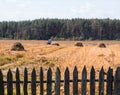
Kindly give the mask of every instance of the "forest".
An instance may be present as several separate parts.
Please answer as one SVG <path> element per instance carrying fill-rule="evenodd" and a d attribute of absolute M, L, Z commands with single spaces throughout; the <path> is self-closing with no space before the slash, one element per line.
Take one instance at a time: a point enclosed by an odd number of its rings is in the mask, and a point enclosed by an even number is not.
<path fill-rule="evenodd" d="M 46 40 L 50 38 L 52 38 L 56 40 L 120 40 L 120 20 L 118 19 L 108 19 L 110 18 L 102 19 L 84 19 L 77 18 L 73 19 L 38 19 L 34 20 L 18 21 L 4 21 L 0 22 L 0 39 L 15 39 L 22 40 L 20 39 L 27 40 Z"/>

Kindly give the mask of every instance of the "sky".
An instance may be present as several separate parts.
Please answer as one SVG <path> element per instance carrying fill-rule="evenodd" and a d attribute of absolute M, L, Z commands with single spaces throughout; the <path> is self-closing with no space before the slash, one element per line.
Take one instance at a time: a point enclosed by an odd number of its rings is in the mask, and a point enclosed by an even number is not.
<path fill-rule="evenodd" d="M 31 20 L 43 18 L 60 18 L 58 19 L 66 18 L 70 19 L 75 18 L 105 18 L 116 19 L 120 19 L 120 0 L 0 0 L 0 21 L 14 21 Z"/>

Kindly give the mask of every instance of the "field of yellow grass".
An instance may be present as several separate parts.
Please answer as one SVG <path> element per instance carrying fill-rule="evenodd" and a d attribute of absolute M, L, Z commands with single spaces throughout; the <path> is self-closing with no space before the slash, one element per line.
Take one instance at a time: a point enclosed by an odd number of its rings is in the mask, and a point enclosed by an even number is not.
<path fill-rule="evenodd" d="M 118 41 L 102 41 L 103 42 L 105 43 L 107 47 L 105 48 L 101 48 L 97 47 L 97 43 L 98 45 L 101 41 L 83 41 L 82 44 L 83 42 L 84 47 L 80 47 L 74 46 L 76 42 L 77 41 L 57 41 L 60 45 L 61 46 L 50 45 L 46 45 L 47 41 L 20 40 L 16 41 L 17 40 L 0 40 L 0 69 L 5 73 L 10 67 L 14 73 L 15 69 L 15 68 L 19 67 L 19 68 L 22 72 L 23 70 L 26 66 L 29 70 L 30 72 L 34 66 L 39 73 L 39 67 L 41 67 L 41 65 L 44 69 L 44 71 L 47 71 L 48 67 L 51 67 L 53 70 L 54 71 L 56 67 L 58 67 L 62 70 L 60 71 L 64 71 L 66 67 L 69 67 L 70 71 L 73 71 L 75 65 L 76 66 L 78 67 L 78 70 L 80 73 L 85 64 L 87 68 L 88 73 L 93 65 L 94 66 L 96 71 L 99 71 L 102 66 L 103 66 L 105 71 L 109 70 L 108 69 L 108 67 L 112 67 L 115 71 L 116 67 L 120 66 L 120 42 Z M 12 51 L 10 50 L 14 42 L 21 42 L 23 45 L 25 49 L 25 51 Z"/>

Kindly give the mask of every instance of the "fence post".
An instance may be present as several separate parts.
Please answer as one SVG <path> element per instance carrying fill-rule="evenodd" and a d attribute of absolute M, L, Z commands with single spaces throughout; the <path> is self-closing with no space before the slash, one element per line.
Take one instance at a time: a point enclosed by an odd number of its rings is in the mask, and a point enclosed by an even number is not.
<path fill-rule="evenodd" d="M 47 72 L 47 95 L 52 95 L 52 72 L 50 67 Z"/>
<path fill-rule="evenodd" d="M 13 95 L 13 84 L 12 73 L 10 69 L 9 70 L 7 74 L 7 95 Z"/>
<path fill-rule="evenodd" d="M 36 95 L 36 73 L 35 68 L 33 68 L 32 73 L 31 80 L 32 78 L 31 83 L 31 91 L 32 91 L 31 95 Z"/>
<path fill-rule="evenodd" d="M 104 95 L 104 71 L 103 67 L 102 67 L 99 74 L 99 95 Z"/>
<path fill-rule="evenodd" d="M 120 95 L 120 67 L 118 67 L 115 73 L 114 84 L 114 95 Z"/>
<path fill-rule="evenodd" d="M 93 66 L 92 66 L 90 74 L 90 95 L 95 95 L 95 70 Z"/>
<path fill-rule="evenodd" d="M 0 94 L 3 95 L 4 95 L 4 86 L 3 75 L 1 69 L 0 70 Z"/>
<path fill-rule="evenodd" d="M 113 91 L 113 69 L 112 69 L 109 67 L 107 74 L 107 82 L 106 91 L 106 95 L 112 95 Z"/>
<path fill-rule="evenodd" d="M 82 71 L 82 95 L 86 95 L 86 91 L 87 79 L 87 73 L 85 65 Z"/>
<path fill-rule="evenodd" d="M 41 66 L 40 69 L 40 95 L 43 95 L 43 70 Z"/>
<path fill-rule="evenodd" d="M 68 67 L 67 67 L 64 74 L 64 95 L 69 95 L 69 72 Z"/>
<path fill-rule="evenodd" d="M 73 75 L 73 95 L 78 95 L 78 73 L 76 65 L 74 68 Z"/>
<path fill-rule="evenodd" d="M 60 81 L 61 77 L 59 68 L 57 66 L 56 71 L 55 84 L 55 95 L 60 95 Z"/>
<path fill-rule="evenodd" d="M 19 73 L 19 69 L 17 67 L 16 72 L 16 95 L 20 95 L 20 78 Z"/>
<path fill-rule="evenodd" d="M 28 81 L 28 72 L 26 67 L 24 70 L 24 80 L 23 89 L 24 95 L 28 95 L 27 87 Z"/>

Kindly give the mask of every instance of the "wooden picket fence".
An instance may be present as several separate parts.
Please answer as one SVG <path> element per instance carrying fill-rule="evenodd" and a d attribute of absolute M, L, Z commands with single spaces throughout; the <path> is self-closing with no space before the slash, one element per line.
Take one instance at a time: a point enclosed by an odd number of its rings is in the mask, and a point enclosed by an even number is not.
<path fill-rule="evenodd" d="M 56 70 L 55 75 L 56 75 L 54 81 L 52 78 L 52 71 L 50 67 L 47 72 L 47 77 L 45 81 L 44 78 L 44 74 L 42 66 L 40 69 L 39 80 L 40 81 L 36 80 L 36 70 L 34 69 L 32 70 L 31 79 L 32 80 L 28 80 L 28 72 L 26 67 L 24 70 L 24 78 L 25 79 L 21 80 L 20 79 L 19 69 L 17 67 L 15 75 L 17 79 L 13 80 L 13 75 L 10 69 L 9 70 L 7 74 L 7 77 L 6 82 L 3 78 L 3 74 L 1 70 L 0 71 L 0 95 L 5 95 L 5 91 L 7 88 L 7 95 L 13 95 L 13 84 L 15 84 L 16 90 L 16 95 L 21 95 L 21 89 L 21 85 L 23 85 L 23 93 L 22 95 L 28 95 L 28 85 L 30 82 L 31 86 L 31 94 L 29 95 L 37 95 L 36 90 L 36 84 L 39 84 L 40 88 L 40 92 L 39 95 L 43 95 L 44 93 L 44 84 L 46 84 L 46 95 L 52 95 L 52 86 L 54 83 L 54 94 L 56 95 L 60 95 L 60 91 L 61 83 L 64 83 L 64 95 L 87 95 L 86 91 L 87 87 L 87 83 L 89 82 L 90 84 L 89 86 L 90 90 L 88 95 L 116 95 L 120 95 L 120 67 L 117 68 L 114 75 L 113 74 L 113 69 L 109 68 L 107 73 L 105 73 L 103 68 L 102 67 L 99 73 L 99 77 L 97 80 L 95 77 L 95 72 L 96 74 L 94 67 L 91 68 L 90 75 L 90 79 L 87 79 L 87 74 L 86 67 L 84 67 L 82 71 L 82 76 L 80 80 L 78 77 L 78 71 L 76 66 L 74 69 L 73 74 L 73 78 L 71 81 L 70 77 L 70 73 L 68 68 L 67 67 L 64 73 L 64 78 L 65 79 L 61 80 L 61 73 L 58 67 Z M 96 82 L 99 84 L 98 93 L 96 94 Z M 80 82 L 81 84 L 81 92 L 79 92 L 78 85 Z M 70 93 L 70 83 L 72 83 L 72 93 Z M 104 89 L 105 87 L 106 85 L 106 89 Z M 5 87 L 6 85 L 6 89 Z"/>

